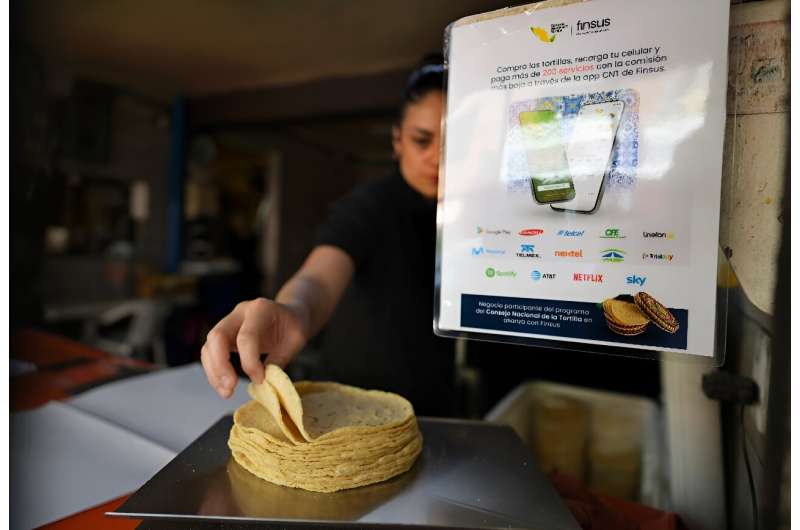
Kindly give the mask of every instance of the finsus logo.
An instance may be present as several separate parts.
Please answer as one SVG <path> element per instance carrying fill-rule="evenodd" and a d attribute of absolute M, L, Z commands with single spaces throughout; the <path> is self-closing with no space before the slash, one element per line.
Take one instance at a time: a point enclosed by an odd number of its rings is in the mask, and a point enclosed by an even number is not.
<path fill-rule="evenodd" d="M 582 31 L 594 29 L 598 29 L 608 27 L 611 25 L 611 18 L 604 18 L 600 19 L 588 21 L 582 21 L 578 20 L 576 23 L 576 28 L 578 31 Z"/>

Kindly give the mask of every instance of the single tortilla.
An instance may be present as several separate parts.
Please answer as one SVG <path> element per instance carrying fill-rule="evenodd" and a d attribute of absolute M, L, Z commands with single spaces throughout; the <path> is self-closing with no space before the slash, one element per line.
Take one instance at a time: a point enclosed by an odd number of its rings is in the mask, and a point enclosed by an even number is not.
<path fill-rule="evenodd" d="M 275 390 L 270 384 L 266 382 L 258 385 L 251 383 L 248 386 L 248 393 L 250 397 L 259 402 L 274 420 L 275 424 L 279 427 L 281 431 L 289 441 L 296 444 L 305 442 L 304 438 L 288 415 L 286 410 L 282 408 L 279 399 Z"/>
<path fill-rule="evenodd" d="M 264 382 L 260 386 L 267 384 L 273 386 L 281 405 L 291 419 L 301 436 L 308 442 L 312 441 L 313 439 L 304 428 L 303 421 L 303 405 L 301 399 L 288 375 L 279 367 L 273 364 L 266 365 Z"/>

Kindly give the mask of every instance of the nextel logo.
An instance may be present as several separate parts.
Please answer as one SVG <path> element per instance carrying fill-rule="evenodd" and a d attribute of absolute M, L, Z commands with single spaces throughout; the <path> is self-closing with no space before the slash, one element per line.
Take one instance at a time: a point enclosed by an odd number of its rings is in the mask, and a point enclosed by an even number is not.
<path fill-rule="evenodd" d="M 577 250 L 557 250 L 553 252 L 556 257 L 562 257 L 583 258 L 582 249 Z"/>
<path fill-rule="evenodd" d="M 603 283 L 603 274 L 588 274 L 574 273 L 573 280 L 577 282 L 584 282 Z"/>

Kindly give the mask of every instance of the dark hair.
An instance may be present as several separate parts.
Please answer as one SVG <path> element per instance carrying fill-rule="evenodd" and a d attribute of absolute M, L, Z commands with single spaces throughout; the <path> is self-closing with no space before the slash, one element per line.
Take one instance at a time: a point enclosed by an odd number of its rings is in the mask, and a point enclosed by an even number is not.
<path fill-rule="evenodd" d="M 398 113 L 397 122 L 401 122 L 408 106 L 421 100 L 429 93 L 435 90 L 444 91 L 444 61 L 442 53 L 432 53 L 426 55 L 409 77 L 403 93 L 403 100 Z"/>

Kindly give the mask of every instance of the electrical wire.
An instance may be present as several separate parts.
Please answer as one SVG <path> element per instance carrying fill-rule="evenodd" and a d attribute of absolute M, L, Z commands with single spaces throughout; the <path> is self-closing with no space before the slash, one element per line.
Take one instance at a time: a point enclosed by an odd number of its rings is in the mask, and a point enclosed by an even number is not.
<path fill-rule="evenodd" d="M 753 527 L 755 530 L 759 530 L 759 517 L 755 486 L 748 453 L 744 418 L 745 406 L 743 403 L 740 408 L 740 412 L 741 434 L 743 454 L 747 473 L 750 490 L 752 507 Z"/>

